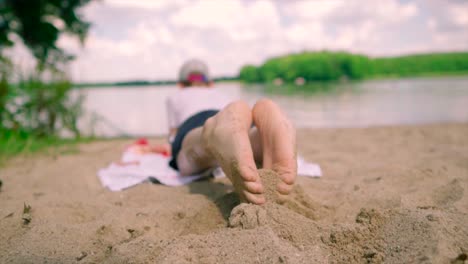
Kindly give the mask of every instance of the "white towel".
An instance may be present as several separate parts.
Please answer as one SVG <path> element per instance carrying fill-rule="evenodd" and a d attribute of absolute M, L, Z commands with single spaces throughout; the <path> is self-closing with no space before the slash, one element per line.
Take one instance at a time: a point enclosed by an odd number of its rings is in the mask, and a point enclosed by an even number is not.
<path fill-rule="evenodd" d="M 151 154 L 139 154 L 128 150 L 123 153 L 122 162 L 130 163 L 131 162 L 139 162 L 135 164 L 120 165 L 116 163 L 112 163 L 106 168 L 98 170 L 98 176 L 103 186 L 108 188 L 112 191 L 119 191 L 144 182 L 154 179 L 165 185 L 172 186 L 180 186 L 194 181 L 212 174 L 215 177 L 225 177 L 223 171 L 219 168 L 214 169 L 201 174 L 189 176 L 182 176 L 175 170 L 168 165 L 170 158 L 159 154 L 149 153 Z M 310 177 L 322 177 L 322 172 L 320 166 L 316 164 L 306 162 L 302 157 L 298 157 L 298 175 Z"/>

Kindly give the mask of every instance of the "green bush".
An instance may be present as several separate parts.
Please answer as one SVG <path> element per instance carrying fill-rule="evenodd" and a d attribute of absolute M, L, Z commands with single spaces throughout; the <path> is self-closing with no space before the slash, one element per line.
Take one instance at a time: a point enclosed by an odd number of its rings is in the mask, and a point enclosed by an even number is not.
<path fill-rule="evenodd" d="M 399 76 L 411 76 L 423 74 L 438 73 L 442 73 L 463 72 L 468 70 L 468 53 L 437 53 L 435 54 L 427 54 L 413 55 L 390 58 L 377 58 L 372 61 L 373 74 L 384 76 L 388 75 Z"/>
<path fill-rule="evenodd" d="M 239 75 L 242 80 L 249 82 L 256 82 L 260 78 L 258 74 L 259 74 L 257 69 L 255 66 L 251 65 L 247 65 L 243 67 L 242 68 Z"/>
<path fill-rule="evenodd" d="M 6 105 L 10 91 L 10 86 L 7 77 L 11 75 L 12 70 L 12 66 L 11 61 L 7 58 L 0 56 L 0 125 L 3 125 L 3 118 L 5 114 L 6 116 Z"/>
<path fill-rule="evenodd" d="M 18 83 L 13 85 L 8 82 L 5 75 L 1 75 L 0 88 L 0 119 L 2 130 L 17 131 L 21 131 L 39 137 L 49 137 L 58 136 L 64 133 L 69 133 L 75 137 L 79 137 L 80 133 L 77 127 L 78 118 L 82 115 L 82 97 L 78 97 L 72 98 L 71 93 L 72 87 L 72 83 L 66 79 L 63 75 L 56 75 L 49 81 L 45 81 L 37 74 L 31 74 L 29 77 L 20 79 Z"/>
<path fill-rule="evenodd" d="M 48 82 L 42 81 L 40 77 L 33 75 L 26 79 L 21 80 L 17 85 L 9 86 L 9 94 L 5 106 L 6 118 L 3 119 L 4 128 L 11 130 L 20 130 L 25 131 L 39 137 L 56 136 L 63 132 L 70 132 L 76 137 L 81 136 L 77 127 L 78 119 L 82 113 L 81 105 L 82 101 L 81 97 L 75 98 L 71 98 L 70 92 L 72 88 L 72 84 L 68 80 L 61 78 Z"/>
<path fill-rule="evenodd" d="M 72 86 L 70 82 L 62 77 L 57 77 L 53 80 L 49 82 L 42 81 L 42 79 L 35 74 L 21 80 L 16 84 L 12 85 L 8 81 L 4 73 L 0 78 L 0 163 L 12 156 L 22 153 L 32 153 L 50 147 L 55 147 L 75 142 L 81 136 L 77 127 L 77 122 L 82 113 L 82 97 L 72 98 L 71 93 Z M 60 136 L 64 132 L 75 137 L 63 140 Z"/>
<path fill-rule="evenodd" d="M 305 52 L 268 59 L 263 65 L 257 67 L 249 65 L 242 68 L 239 76 L 241 80 L 250 83 L 254 83 L 271 82 L 277 78 L 280 78 L 287 83 L 293 83 L 298 77 L 302 77 L 307 81 L 329 81 L 338 80 L 343 78 L 355 80 L 365 78 L 370 78 L 380 76 L 414 76 L 424 74 L 431 74 L 464 72 L 468 72 L 468 52 L 423 54 L 383 58 L 370 58 L 364 55 L 347 53 L 348 52 L 335 52 L 323 51 L 321 52 Z"/>
<path fill-rule="evenodd" d="M 35 153 L 47 151 L 48 153 L 63 154 L 71 153 L 77 151 L 76 144 L 82 142 L 88 142 L 92 139 L 73 139 L 71 138 L 67 139 L 59 138 L 54 136 L 44 137 L 38 137 L 33 134 L 19 130 L 15 131 L 11 130 L 0 129 L 0 167 L 4 165 L 9 159 L 20 154 L 25 155 L 35 154 Z"/>

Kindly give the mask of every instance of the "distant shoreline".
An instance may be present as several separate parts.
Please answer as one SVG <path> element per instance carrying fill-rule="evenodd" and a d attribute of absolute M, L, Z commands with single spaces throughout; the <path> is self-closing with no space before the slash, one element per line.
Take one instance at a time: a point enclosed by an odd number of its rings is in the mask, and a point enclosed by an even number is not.
<path fill-rule="evenodd" d="M 137 80 L 132 81 L 127 81 L 107 82 L 85 83 L 75 83 L 72 85 L 76 88 L 103 87 L 111 87 L 120 86 L 124 87 L 133 86 L 157 86 L 174 85 L 178 84 L 176 80 L 163 80 L 157 81 Z M 213 81 L 217 83 L 222 82 L 231 82 L 241 80 L 237 77 L 222 77 L 218 78 L 214 78 Z"/>
<path fill-rule="evenodd" d="M 285 83 L 303 85 L 307 83 L 319 81 L 362 80 L 384 77 L 404 77 L 453 75 L 468 74 L 468 52 L 457 52 L 414 54 L 392 57 L 373 57 L 362 54 L 357 54 L 340 51 L 329 51 L 325 50 L 311 52 L 307 51 L 270 58 L 260 65 L 244 65 L 240 71 L 239 78 L 243 81 L 249 83 L 270 83 L 281 84 Z"/>
<path fill-rule="evenodd" d="M 222 76 L 214 78 L 214 82 L 237 81 L 253 84 L 273 84 L 279 87 L 283 84 L 303 86 L 309 84 L 313 84 L 381 79 L 457 76 L 468 75 L 468 52 L 456 52 L 413 54 L 391 57 L 376 57 L 340 51 L 325 51 L 308 51 L 275 57 L 268 59 L 261 65 L 246 65 L 241 68 L 237 76 Z M 177 85 L 177 80 L 173 79 L 163 80 L 133 80 L 110 82 L 99 82 L 73 83 L 74 88 L 105 87 L 152 86 Z"/>
<path fill-rule="evenodd" d="M 98 88 L 132 87 L 139 86 L 137 87 L 157 86 L 177 85 L 177 81 L 152 81 L 154 82 L 146 81 L 136 81 L 134 82 L 131 81 L 127 82 L 120 82 L 98 83 L 74 83 L 73 87 L 77 89 Z M 443 72 L 423 73 L 415 75 L 409 76 L 387 75 L 379 75 L 373 76 L 369 78 L 356 80 L 348 80 L 344 82 L 361 82 L 377 80 L 388 80 L 428 78 L 439 78 L 464 77 L 464 76 L 468 77 L 468 71 L 460 71 L 458 72 Z M 271 83 L 264 82 L 262 83 L 247 83 L 238 78 L 234 77 L 230 79 L 215 80 L 215 83 L 232 83 L 236 82 L 256 85 L 271 85 Z M 340 80 L 330 80 L 328 81 L 315 81 L 309 82 L 305 85 L 326 84 L 340 83 Z M 287 85 L 295 85 L 293 84 L 284 84 Z"/>

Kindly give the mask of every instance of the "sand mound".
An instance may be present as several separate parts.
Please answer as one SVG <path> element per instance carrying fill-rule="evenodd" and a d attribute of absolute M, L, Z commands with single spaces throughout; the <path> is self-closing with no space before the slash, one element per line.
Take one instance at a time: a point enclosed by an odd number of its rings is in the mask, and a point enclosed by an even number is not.
<path fill-rule="evenodd" d="M 213 219 L 208 221 L 203 221 L 204 230 L 208 230 L 207 224 L 216 231 L 209 233 L 194 235 L 201 229 L 199 224 L 189 228 L 195 234 L 182 237 L 178 239 L 163 251 L 159 260 L 164 263 L 180 262 L 181 263 L 194 261 L 206 263 L 292 263 L 323 262 L 324 258 L 323 252 L 317 244 L 318 238 L 318 227 L 312 220 L 289 209 L 285 206 L 276 203 L 277 198 L 276 187 L 278 177 L 272 170 L 258 170 L 265 188 L 266 204 L 262 206 L 243 203 L 238 205 L 232 209 L 228 222 L 228 227 L 223 229 L 217 224 L 209 224 L 214 222 L 221 223 L 221 213 L 215 213 L 215 207 L 206 207 L 203 212 L 198 212 L 197 219 L 202 220 Z M 228 194 L 217 201 L 235 201 L 235 195 Z"/>
<path fill-rule="evenodd" d="M 443 219 L 461 219 L 456 217 L 449 217 L 443 213 L 438 212 L 436 216 L 432 213 L 425 212 L 429 207 L 418 211 L 404 210 L 382 210 L 362 208 L 355 217 L 355 222 L 347 225 L 335 225 L 317 222 L 317 220 L 330 214 L 333 210 L 314 201 L 306 195 L 300 186 L 296 186 L 292 194 L 285 200 L 279 200 L 275 188 L 278 178 L 274 172 L 260 169 L 259 173 L 265 186 L 266 204 L 262 206 L 244 203 L 237 205 L 239 201 L 235 194 L 231 193 L 221 197 L 214 205 L 205 208 L 196 214 L 198 223 L 192 223 L 186 233 L 192 234 L 174 240 L 161 254 L 158 260 L 162 263 L 188 263 L 193 261 L 207 263 L 380 263 L 399 263 L 410 262 L 429 263 L 442 261 L 437 252 L 452 249 L 454 256 L 453 261 L 459 263 L 465 256 L 466 244 L 463 240 L 463 234 L 450 234 L 457 236 L 455 245 L 442 245 L 438 243 L 440 236 L 448 234 L 439 232 L 435 225 Z M 456 180 L 447 185 L 440 187 L 434 195 L 435 202 L 445 206 L 448 202 L 457 200 L 460 192 L 453 194 L 446 190 L 450 188 L 460 190 Z M 226 222 L 226 211 L 233 208 Z M 460 248 L 462 253 L 453 249 Z M 200 234 L 200 228 L 206 232 Z"/>
<path fill-rule="evenodd" d="M 259 169 L 258 173 L 261 179 L 264 189 L 264 193 L 267 203 L 277 202 L 278 198 L 279 198 L 276 189 L 280 179 L 279 178 L 276 172 L 273 171 L 268 169 Z"/>
<path fill-rule="evenodd" d="M 213 231 L 202 234 L 193 234 L 180 237 L 170 244 L 161 254 L 158 260 L 162 263 L 188 263 L 192 261 L 206 263 L 307 263 L 311 261 L 319 263 L 325 259 L 324 252 L 316 243 L 319 239 L 317 225 L 311 220 L 281 205 L 271 203 L 261 206 L 243 203 L 233 209 L 229 218 L 229 227 L 217 228 Z"/>

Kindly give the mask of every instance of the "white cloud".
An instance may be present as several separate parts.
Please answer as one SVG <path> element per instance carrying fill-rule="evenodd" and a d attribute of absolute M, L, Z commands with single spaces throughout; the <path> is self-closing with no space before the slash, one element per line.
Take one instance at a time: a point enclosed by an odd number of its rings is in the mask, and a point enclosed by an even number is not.
<path fill-rule="evenodd" d="M 275 31 L 279 29 L 279 23 L 280 19 L 276 7 L 272 1 L 253 1 L 249 3 L 245 3 L 241 1 L 205 1 L 201 0 L 196 2 L 192 5 L 185 6 L 171 16 L 170 20 L 175 27 L 186 27 L 194 29 L 211 29 L 222 30 L 226 32 L 236 41 L 242 41 L 254 39 L 256 35 L 263 33 L 267 34 Z M 261 28 L 263 31 L 258 32 Z"/>
<path fill-rule="evenodd" d="M 193 4 L 182 8 L 171 17 L 171 22 L 177 26 L 183 26 L 205 28 L 235 29 L 244 23 L 246 20 L 242 19 L 240 15 L 244 10 L 243 4 L 239 1 L 198 1 Z"/>
<path fill-rule="evenodd" d="M 455 4 L 449 8 L 449 13 L 451 18 L 454 23 L 460 26 L 468 26 L 468 3 L 463 3 L 461 4 Z"/>
<path fill-rule="evenodd" d="M 427 26 L 429 30 L 435 30 L 437 28 L 438 24 L 437 20 L 433 18 L 429 18 L 427 21 Z"/>
<path fill-rule="evenodd" d="M 172 6 L 177 6 L 183 4 L 184 4 L 188 1 L 185 0 L 107 0 L 104 2 L 112 6 L 127 7 L 139 8 L 146 9 L 161 9 L 166 8 Z"/>
<path fill-rule="evenodd" d="M 279 1 L 247 0 L 145 0 L 141 1 L 127 0 L 109 0 L 91 4 L 84 9 L 84 14 L 93 24 L 84 49 L 80 48 L 75 39 L 65 36 L 60 38 L 59 45 L 77 54 L 77 60 L 70 66 L 74 77 L 77 81 L 113 81 L 118 80 L 175 78 L 179 66 L 188 58 L 197 57 L 207 61 L 214 76 L 236 74 L 241 66 L 247 63 L 259 64 L 269 57 L 302 50 L 337 49 L 376 55 L 384 55 L 439 50 L 468 49 L 468 35 L 466 30 L 468 23 L 468 4 L 457 1 L 419 0 L 402 1 L 396 0 L 366 1 L 349 0 Z"/>
<path fill-rule="evenodd" d="M 330 14 L 340 6 L 346 3 L 346 1 L 340 0 L 330 0 L 328 1 L 292 1 L 284 6 L 285 12 L 288 15 L 301 18 L 302 19 L 308 19 L 319 20 L 325 17 Z"/>
<path fill-rule="evenodd" d="M 309 22 L 307 23 L 297 23 L 285 29 L 285 34 L 288 39 L 294 43 L 303 44 L 308 44 L 315 43 L 323 41 L 326 37 L 321 23 L 313 22 Z"/>
<path fill-rule="evenodd" d="M 129 35 L 129 39 L 135 42 L 139 43 L 140 46 L 149 46 L 155 43 L 170 44 L 174 43 L 174 38 L 172 32 L 164 25 L 159 25 L 152 23 L 142 23 L 137 25 L 134 31 Z"/>

